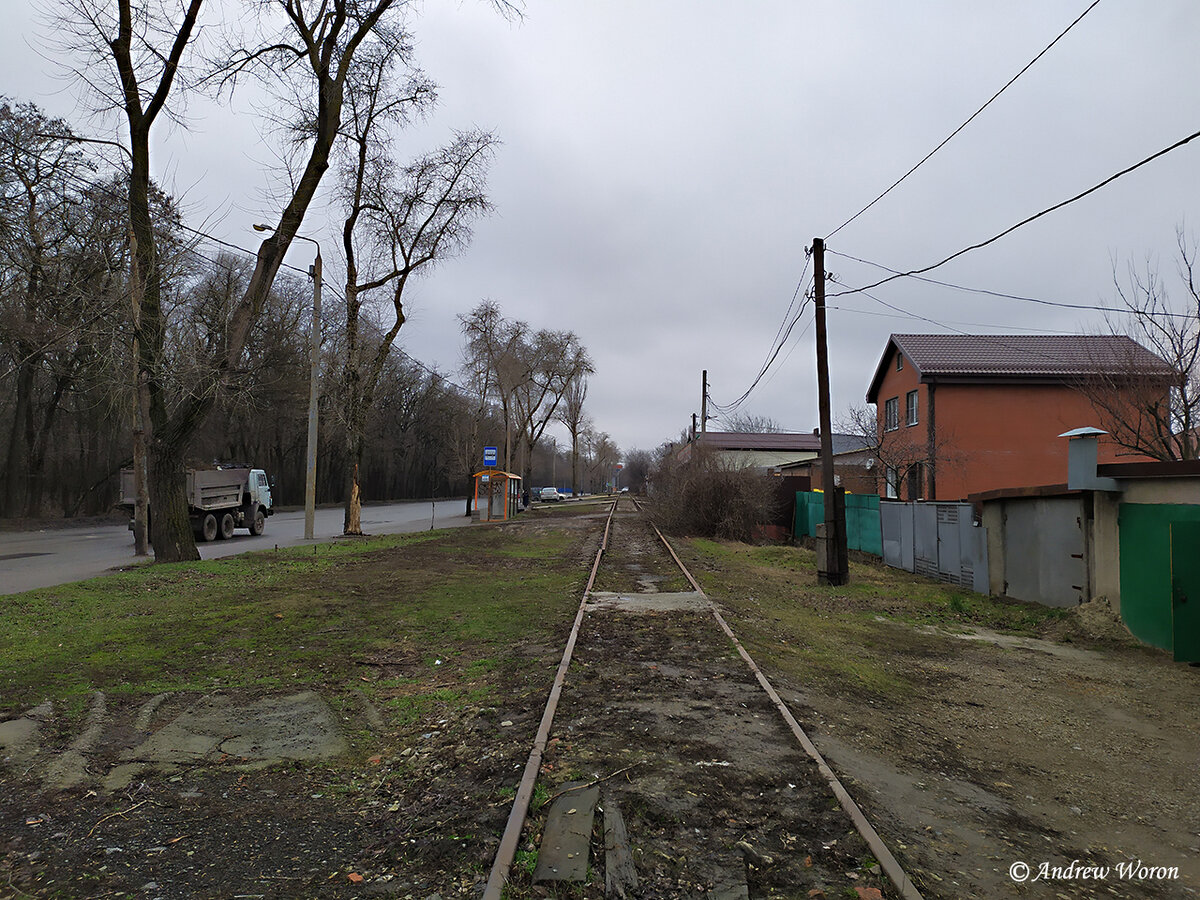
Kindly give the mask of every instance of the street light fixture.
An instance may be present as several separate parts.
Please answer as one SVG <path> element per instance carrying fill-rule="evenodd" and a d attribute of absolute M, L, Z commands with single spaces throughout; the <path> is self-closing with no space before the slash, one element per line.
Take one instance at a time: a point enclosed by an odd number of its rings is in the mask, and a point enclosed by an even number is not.
<path fill-rule="evenodd" d="M 314 537 L 315 515 L 317 439 L 318 431 L 318 399 L 321 327 L 321 306 L 322 262 L 320 246 L 316 239 L 296 234 L 295 238 L 313 243 L 316 248 L 316 258 L 309 270 L 314 282 L 313 295 L 313 319 L 311 332 L 310 359 L 311 366 L 306 469 L 304 538 L 311 541 Z M 254 224 L 253 228 L 260 232 L 274 232 L 274 227 L 263 224 Z"/>

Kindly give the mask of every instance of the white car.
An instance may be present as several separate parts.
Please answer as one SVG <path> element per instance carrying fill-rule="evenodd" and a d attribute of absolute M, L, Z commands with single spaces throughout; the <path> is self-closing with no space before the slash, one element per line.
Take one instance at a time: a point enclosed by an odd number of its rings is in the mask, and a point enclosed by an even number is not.
<path fill-rule="evenodd" d="M 545 502 L 556 502 L 561 500 L 562 498 L 554 487 L 546 487 L 541 489 L 539 496 L 540 501 Z"/>

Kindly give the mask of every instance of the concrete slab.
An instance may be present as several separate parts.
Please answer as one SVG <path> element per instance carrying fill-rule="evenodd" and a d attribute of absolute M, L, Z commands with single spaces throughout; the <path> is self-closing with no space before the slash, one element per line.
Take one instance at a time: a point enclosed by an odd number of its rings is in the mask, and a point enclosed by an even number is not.
<path fill-rule="evenodd" d="M 558 881 L 581 882 L 586 881 L 592 828 L 599 792 L 599 786 L 584 787 L 584 782 L 565 784 L 551 805 L 538 854 L 538 861 L 533 877 L 534 882 Z"/>
<path fill-rule="evenodd" d="M 706 612 L 712 609 L 713 605 L 705 595 L 694 592 L 683 592 L 626 593 L 594 592 L 589 595 L 588 608 L 600 611 L 613 611 L 637 614 L 680 610 Z"/>
<path fill-rule="evenodd" d="M 41 724 L 37 719 L 22 717 L 16 719 L 0 722 L 0 758 L 20 762 L 32 756 L 38 750 L 38 740 Z"/>
<path fill-rule="evenodd" d="M 224 755 L 255 761 L 323 758 L 343 753 L 347 746 L 333 715 L 321 697 L 312 691 L 288 696 L 263 698 L 247 703 L 237 703 L 221 694 L 206 697 L 161 728 L 140 745 L 122 754 L 125 760 L 165 764 L 213 761 Z"/>

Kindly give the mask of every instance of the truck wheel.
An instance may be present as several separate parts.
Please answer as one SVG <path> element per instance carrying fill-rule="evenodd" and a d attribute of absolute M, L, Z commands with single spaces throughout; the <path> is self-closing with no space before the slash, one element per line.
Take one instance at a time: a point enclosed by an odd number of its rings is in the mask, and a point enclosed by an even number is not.
<path fill-rule="evenodd" d="M 220 526 L 218 535 L 219 539 L 228 539 L 232 537 L 234 533 L 235 525 L 232 514 L 227 512 L 222 515 L 220 519 Z"/>
<path fill-rule="evenodd" d="M 209 513 L 204 515 L 201 524 L 201 529 L 198 535 L 202 541 L 208 542 L 216 539 L 219 529 L 219 524 L 215 515 Z"/>
<path fill-rule="evenodd" d="M 262 535 L 265 530 L 265 525 L 266 517 L 261 507 L 255 507 L 254 513 L 249 528 L 250 534 L 257 536 Z"/>

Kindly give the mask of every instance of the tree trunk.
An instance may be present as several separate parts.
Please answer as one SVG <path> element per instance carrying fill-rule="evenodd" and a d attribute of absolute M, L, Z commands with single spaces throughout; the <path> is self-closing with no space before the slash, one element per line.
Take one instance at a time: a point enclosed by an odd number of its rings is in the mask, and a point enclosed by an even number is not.
<path fill-rule="evenodd" d="M 578 445 L 578 431 L 571 431 L 572 443 L 572 491 L 575 496 L 579 496 L 578 473 L 578 464 L 579 460 Z"/>
<path fill-rule="evenodd" d="M 150 441 L 147 454 L 153 513 L 150 518 L 150 532 L 156 561 L 180 561 L 201 559 L 196 546 L 186 500 L 186 474 L 178 448 L 157 439 Z M 167 502 L 160 502 L 158 498 L 167 498 Z"/>
<path fill-rule="evenodd" d="M 347 445 L 347 469 L 345 510 L 343 535 L 362 535 L 361 518 L 361 491 L 360 476 L 365 444 L 365 440 L 361 430 L 356 430 L 351 421 Z"/>
<path fill-rule="evenodd" d="M 19 486 L 24 470 L 20 437 L 22 421 L 27 418 L 31 400 L 34 377 L 34 366 L 28 361 L 20 367 L 17 379 L 14 411 L 6 458 L 3 503 L 3 513 L 7 516 L 15 515 L 19 499 Z"/>

